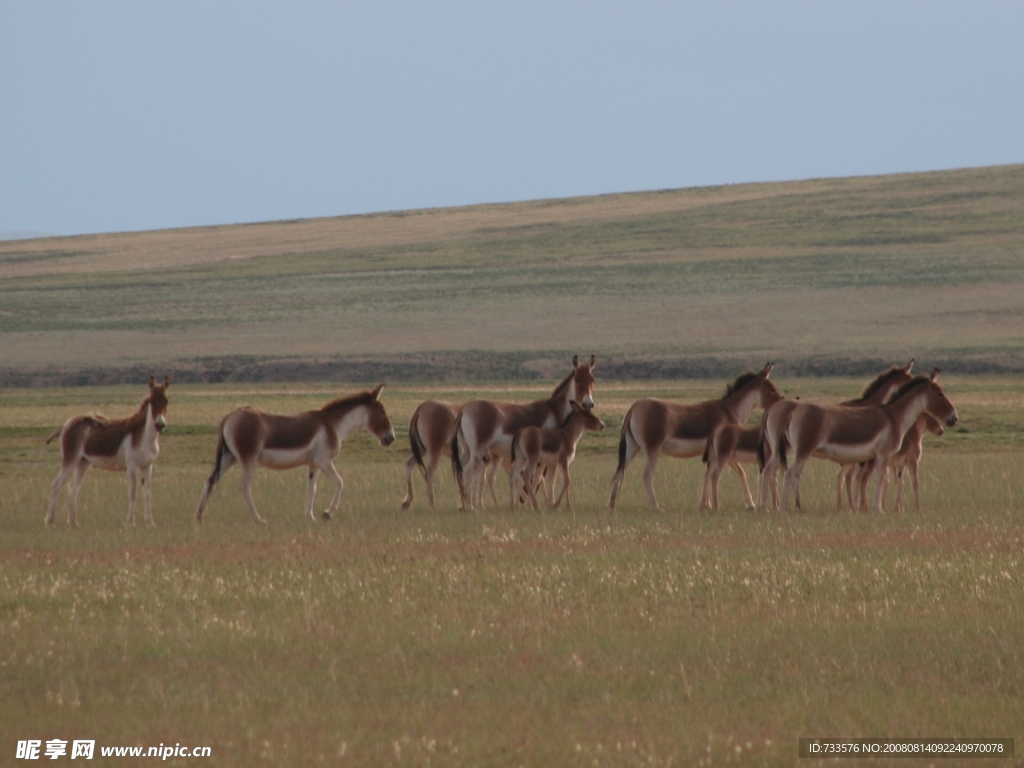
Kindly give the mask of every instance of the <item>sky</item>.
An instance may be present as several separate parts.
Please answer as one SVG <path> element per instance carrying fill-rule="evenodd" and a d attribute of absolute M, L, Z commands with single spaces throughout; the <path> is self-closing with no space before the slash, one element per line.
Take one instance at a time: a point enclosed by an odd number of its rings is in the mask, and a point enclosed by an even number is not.
<path fill-rule="evenodd" d="M 725 184 L 909 172 L 1024 162 L 1024 2 L 879 0 L 834 1 L 546 0 L 375 0 L 371 2 L 227 0 L 148 2 L 135 0 L 0 1 L 0 235 L 66 235 L 252 222 Z"/>

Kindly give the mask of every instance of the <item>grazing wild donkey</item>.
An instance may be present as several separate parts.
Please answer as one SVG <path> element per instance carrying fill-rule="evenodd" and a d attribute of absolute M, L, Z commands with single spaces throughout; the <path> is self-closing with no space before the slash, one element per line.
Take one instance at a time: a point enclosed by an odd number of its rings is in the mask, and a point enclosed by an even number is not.
<path fill-rule="evenodd" d="M 759 373 L 743 373 L 728 387 L 723 398 L 695 404 L 681 404 L 653 398 L 644 398 L 635 402 L 624 416 L 620 441 L 618 466 L 612 484 L 609 507 L 613 511 L 626 468 L 635 456 L 642 452 L 647 458 L 643 478 L 652 510 L 661 511 L 654 492 L 654 473 L 661 454 L 681 458 L 701 456 L 706 448 L 708 439 L 714 432 L 727 424 L 742 424 L 755 407 L 766 408 L 783 398 L 769 378 L 774 363 L 768 363 Z"/>
<path fill-rule="evenodd" d="M 65 484 L 71 479 L 68 498 L 68 525 L 77 526 L 77 496 L 86 471 L 92 466 L 111 471 L 126 471 L 128 478 L 129 504 L 127 524 L 135 525 L 136 480 L 141 480 L 147 523 L 154 525 L 152 510 L 152 467 L 159 454 L 158 436 L 166 426 L 168 377 L 160 384 L 151 376 L 149 383 L 149 394 L 135 414 L 126 418 L 113 420 L 98 414 L 71 417 L 62 427 L 47 438 L 47 444 L 59 436 L 62 455 L 60 472 L 54 482 L 45 523 L 52 527 L 60 494 Z"/>
<path fill-rule="evenodd" d="M 220 423 L 214 468 L 205 485 L 195 516 L 198 522 L 202 522 L 204 510 L 214 487 L 224 473 L 237 461 L 241 466 L 240 489 L 254 522 L 263 522 L 252 499 L 251 488 L 257 464 L 274 469 L 285 469 L 305 465 L 309 467 L 306 515 L 310 520 L 314 519 L 313 508 L 318 475 L 322 471 L 335 482 L 335 492 L 329 507 L 322 515 L 325 520 L 330 519 L 338 507 L 344 483 L 333 464 L 343 441 L 358 428 L 365 428 L 386 446 L 394 442 L 395 432 L 379 397 L 384 384 L 375 389 L 331 401 L 318 410 L 287 416 L 270 414 L 251 407 L 243 407 L 228 414 Z"/>
<path fill-rule="evenodd" d="M 472 509 L 475 503 L 480 503 L 485 467 L 494 460 L 511 467 L 511 441 L 519 430 L 527 426 L 554 427 L 564 422 L 571 411 L 570 401 L 576 401 L 587 411 L 594 407 L 593 391 L 595 380 L 593 373 L 596 357 L 592 355 L 588 364 L 581 364 L 577 355 L 572 358 L 573 370 L 554 390 L 549 398 L 526 404 L 516 404 L 479 399 L 468 402 L 461 408 L 456 419 L 455 434 L 452 440 L 452 462 L 460 492 L 460 506 L 464 509 Z"/>
<path fill-rule="evenodd" d="M 525 427 L 516 433 L 511 446 L 513 465 L 510 483 L 510 510 L 515 508 L 517 489 L 520 478 L 533 509 L 538 509 L 536 490 L 538 481 L 544 485 L 545 497 L 550 507 L 557 508 L 564 496 L 569 510 L 571 510 L 569 491 L 570 482 L 569 465 L 575 457 L 577 445 L 584 431 L 602 431 L 606 425 L 593 413 L 571 400 L 572 411 L 563 424 L 557 428 Z M 555 476 L 560 469 L 565 480 L 557 500 L 553 500 Z"/>

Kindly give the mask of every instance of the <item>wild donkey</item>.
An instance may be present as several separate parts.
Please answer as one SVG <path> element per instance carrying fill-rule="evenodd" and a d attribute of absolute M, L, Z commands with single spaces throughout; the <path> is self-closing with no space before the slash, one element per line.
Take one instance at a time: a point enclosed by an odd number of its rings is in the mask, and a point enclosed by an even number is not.
<path fill-rule="evenodd" d="M 62 428 L 47 437 L 47 444 L 59 436 L 62 454 L 61 469 L 53 484 L 50 502 L 45 521 L 46 525 L 53 525 L 56 507 L 63 487 L 71 477 L 68 501 L 68 525 L 77 526 L 77 496 L 86 471 L 92 466 L 111 471 L 127 471 L 129 497 L 128 524 L 133 525 L 136 493 L 136 479 L 141 480 L 147 522 L 153 526 L 151 481 L 153 464 L 159 455 L 159 435 L 166 426 L 168 377 L 160 384 L 151 376 L 149 383 L 150 393 L 135 414 L 127 418 L 112 420 L 98 414 L 71 417 Z"/>
<path fill-rule="evenodd" d="M 557 508 L 564 496 L 570 510 L 569 488 L 570 484 L 569 465 L 574 459 L 578 443 L 584 431 L 601 431 L 606 426 L 598 417 L 575 402 L 570 401 L 571 412 L 563 424 L 557 428 L 525 427 L 519 430 L 513 439 L 511 450 L 513 465 L 510 484 L 510 509 L 515 509 L 518 481 L 522 480 L 525 491 L 533 508 L 537 510 L 536 488 L 538 484 L 544 484 L 545 497 L 550 507 Z M 557 500 L 553 501 L 555 476 L 560 469 L 565 480 Z"/>
<path fill-rule="evenodd" d="M 379 439 L 384 446 L 390 445 L 395 437 L 393 426 L 379 397 L 383 384 L 374 389 L 331 401 L 319 409 L 290 416 L 270 414 L 251 407 L 240 408 L 227 415 L 220 424 L 214 469 L 206 482 L 195 515 L 196 522 L 201 522 L 207 502 L 221 475 L 237 462 L 241 465 L 240 489 L 253 521 L 263 522 L 253 501 L 251 488 L 257 464 L 273 469 L 286 469 L 305 465 L 309 467 L 306 515 L 310 520 L 314 519 L 313 508 L 318 475 L 322 471 L 335 482 L 335 491 L 329 507 L 322 516 L 329 520 L 338 507 L 344 484 L 333 463 L 339 452 L 343 441 L 356 429 L 364 428 Z"/>

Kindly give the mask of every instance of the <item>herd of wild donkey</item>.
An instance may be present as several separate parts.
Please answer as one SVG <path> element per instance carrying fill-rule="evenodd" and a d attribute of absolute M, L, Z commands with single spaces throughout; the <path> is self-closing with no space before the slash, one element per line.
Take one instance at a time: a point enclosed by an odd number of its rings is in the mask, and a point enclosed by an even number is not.
<path fill-rule="evenodd" d="M 653 487 L 654 472 L 661 454 L 681 458 L 702 456 L 706 466 L 700 505 L 718 508 L 718 484 L 722 470 L 729 465 L 738 473 L 748 507 L 787 509 L 791 493 L 800 509 L 800 478 L 807 460 L 814 455 L 840 464 L 837 506 L 843 508 L 844 488 L 851 508 L 866 508 L 868 479 L 873 472 L 878 478 L 873 507 L 881 512 L 889 470 L 897 474 L 895 509 L 900 509 L 903 473 L 909 470 L 917 504 L 920 508 L 917 473 L 924 433 L 939 434 L 957 422 L 957 413 L 937 382 L 937 374 L 912 376 L 913 362 L 881 372 L 857 399 L 829 406 L 783 398 L 769 378 L 773 365 L 739 375 L 720 398 L 691 405 L 644 397 L 630 407 L 623 420 L 609 506 L 613 511 L 626 468 L 639 452 L 647 458 L 643 478 L 652 509 L 660 510 Z M 569 500 L 569 467 L 583 432 L 605 428 L 594 412 L 594 355 L 587 364 L 573 357 L 572 370 L 547 399 L 521 404 L 478 399 L 459 405 L 431 400 L 417 406 L 408 429 L 411 453 L 406 465 L 408 489 L 402 507 L 409 508 L 413 499 L 412 477 L 418 468 L 424 474 L 429 505 L 434 507 L 433 478 L 442 455 L 451 459 L 463 510 L 482 503 L 485 481 L 496 505 L 495 476 L 499 464 L 509 471 L 509 507 L 526 501 L 537 509 L 537 490 L 541 488 L 550 507 Z M 236 463 L 240 465 L 242 493 L 253 520 L 262 522 L 250 492 L 257 465 L 278 469 L 309 466 L 306 514 L 311 520 L 319 472 L 335 481 L 334 495 L 323 517 L 328 520 L 338 508 L 344 482 L 333 464 L 343 442 L 355 429 L 365 429 L 389 446 L 396 436 L 381 399 L 381 387 L 331 401 L 318 410 L 283 417 L 246 406 L 230 412 L 219 425 L 214 468 L 206 482 L 194 517 L 200 522 L 212 491 L 223 473 Z M 150 379 L 148 396 L 134 415 L 116 420 L 93 414 L 72 417 L 46 441 L 60 437 L 61 468 L 53 486 L 45 523 L 52 525 L 61 490 L 70 479 L 68 524 L 77 525 L 77 493 L 89 466 L 127 472 L 129 493 L 128 524 L 133 524 L 137 480 L 142 484 L 147 523 L 152 524 L 151 471 L 159 452 L 158 437 L 166 425 L 169 380 Z M 757 503 L 752 498 L 741 463 L 758 463 L 760 471 Z M 765 410 L 759 426 L 743 427 L 755 407 Z M 778 491 L 778 472 L 786 467 L 781 503 Z M 564 480 L 556 499 L 554 485 L 559 472 Z"/>

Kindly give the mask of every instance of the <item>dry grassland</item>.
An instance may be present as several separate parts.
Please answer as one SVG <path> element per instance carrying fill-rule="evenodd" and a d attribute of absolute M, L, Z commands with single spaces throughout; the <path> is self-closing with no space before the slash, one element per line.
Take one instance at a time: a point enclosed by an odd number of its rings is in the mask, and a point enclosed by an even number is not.
<path fill-rule="evenodd" d="M 498 380 L 550 376 L 572 353 L 598 353 L 607 377 L 725 376 L 774 358 L 789 373 L 866 375 L 883 363 L 911 356 L 953 371 L 998 372 L 1024 371 L 1024 166 L 950 172 L 708 188 L 288 222 L 0 243 L 0 335 L 6 352 L 0 368 L 4 383 L 29 385 L 143 380 L 151 372 L 169 372 L 178 380 Z"/>

